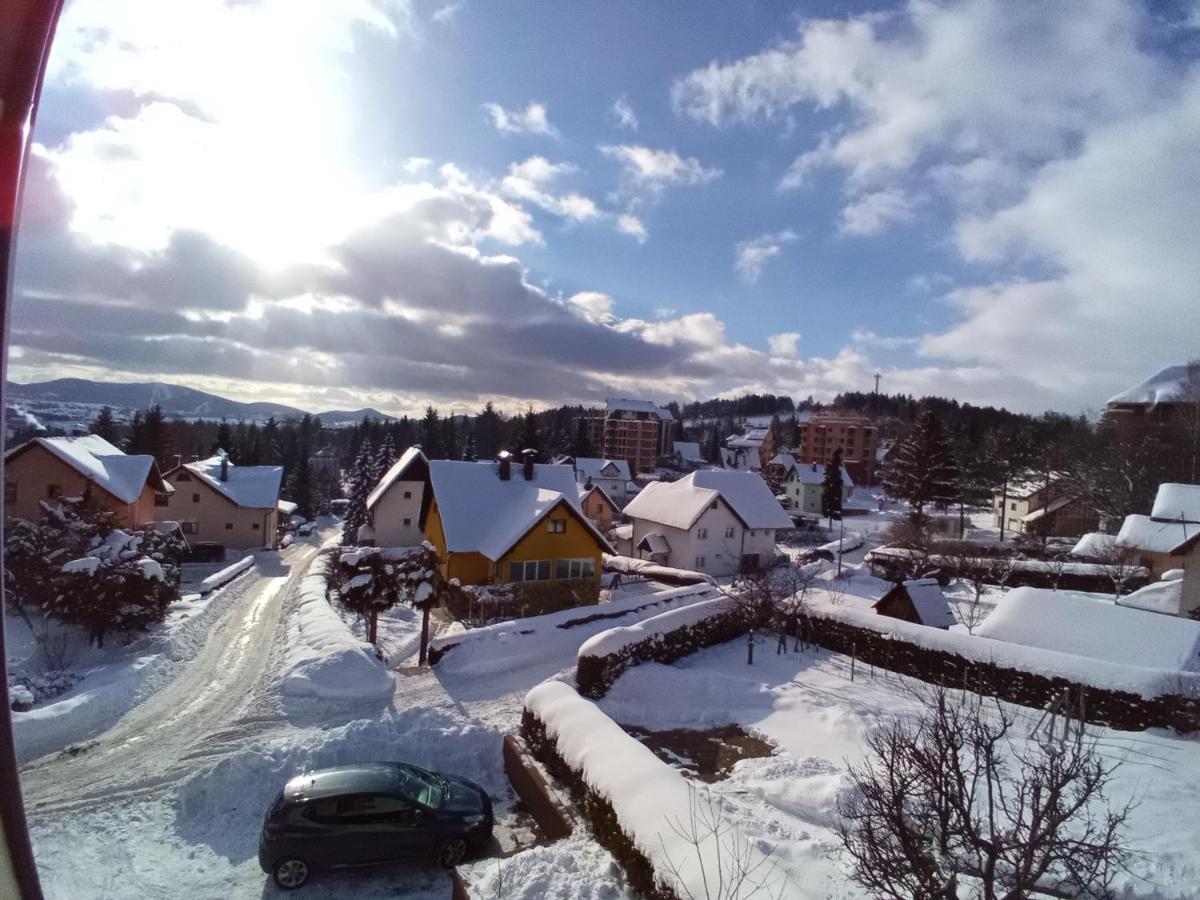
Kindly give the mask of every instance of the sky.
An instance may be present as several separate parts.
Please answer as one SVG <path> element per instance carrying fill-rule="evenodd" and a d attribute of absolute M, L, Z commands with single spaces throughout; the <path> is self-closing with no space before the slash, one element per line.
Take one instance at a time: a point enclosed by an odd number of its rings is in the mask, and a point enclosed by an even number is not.
<path fill-rule="evenodd" d="M 20 382 L 66 376 L 183 383 L 242 400 L 276 400 L 309 409 L 474 410 L 488 400 L 509 411 L 623 395 L 669 401 L 767 391 L 827 401 L 843 390 L 872 390 L 939 395 L 1026 411 L 1087 411 L 1162 367 L 1200 355 L 1200 2 L 1028 2 L 1020 0 L 794 3 L 736 0 L 690 3 L 490 0 L 68 0 L 53 47 L 29 161 L 17 253 L 8 374 Z"/>

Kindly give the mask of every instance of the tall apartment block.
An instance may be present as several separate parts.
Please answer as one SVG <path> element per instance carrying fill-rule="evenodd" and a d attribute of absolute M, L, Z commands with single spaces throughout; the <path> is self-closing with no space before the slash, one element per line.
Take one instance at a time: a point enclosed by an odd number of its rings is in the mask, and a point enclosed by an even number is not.
<path fill-rule="evenodd" d="M 830 410 L 816 412 L 799 424 L 800 446 L 794 449 L 798 460 L 803 463 L 829 464 L 835 448 L 841 448 L 843 463 L 856 484 L 870 484 L 873 480 L 878 438 L 878 432 L 871 419 L 858 413 Z"/>
<path fill-rule="evenodd" d="M 589 437 L 598 456 L 608 459 L 625 459 L 633 473 L 652 471 L 658 457 L 672 454 L 676 430 L 676 422 L 670 411 L 659 407 L 649 400 L 607 399 L 605 416 L 587 418 Z"/>

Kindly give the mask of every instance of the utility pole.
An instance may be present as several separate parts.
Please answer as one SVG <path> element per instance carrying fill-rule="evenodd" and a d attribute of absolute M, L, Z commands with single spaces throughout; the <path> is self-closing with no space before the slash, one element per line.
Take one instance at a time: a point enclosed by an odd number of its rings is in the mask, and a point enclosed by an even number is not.
<path fill-rule="evenodd" d="M 881 373 L 877 372 L 874 376 L 875 386 L 874 394 L 878 395 L 879 391 L 879 384 L 881 377 Z"/>

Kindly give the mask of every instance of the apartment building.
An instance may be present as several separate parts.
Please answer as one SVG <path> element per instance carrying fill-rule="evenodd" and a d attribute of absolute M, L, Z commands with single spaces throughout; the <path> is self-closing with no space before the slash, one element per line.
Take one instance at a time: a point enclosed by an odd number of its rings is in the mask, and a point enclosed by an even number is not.
<path fill-rule="evenodd" d="M 830 410 L 814 412 L 806 420 L 799 423 L 799 446 L 791 450 L 799 463 L 825 465 L 831 461 L 835 449 L 841 449 L 843 465 L 857 484 L 873 484 L 878 438 L 878 430 L 870 418 L 859 413 Z"/>
<path fill-rule="evenodd" d="M 590 440 L 597 455 L 609 460 L 625 460 L 633 473 L 652 471 L 659 456 L 673 455 L 676 423 L 671 411 L 655 405 L 652 401 L 611 398 L 606 401 L 605 415 L 586 418 Z"/>

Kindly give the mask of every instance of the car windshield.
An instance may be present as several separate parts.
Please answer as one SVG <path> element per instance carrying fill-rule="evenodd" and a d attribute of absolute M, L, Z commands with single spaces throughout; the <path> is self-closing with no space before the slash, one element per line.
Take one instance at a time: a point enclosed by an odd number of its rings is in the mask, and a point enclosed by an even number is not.
<path fill-rule="evenodd" d="M 446 781 L 442 776 L 413 767 L 399 765 L 394 768 L 399 790 L 404 796 L 428 808 L 436 809 L 444 805 Z"/>

